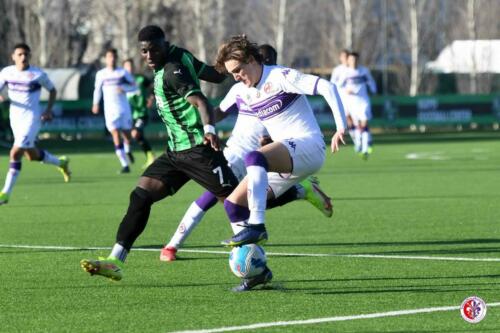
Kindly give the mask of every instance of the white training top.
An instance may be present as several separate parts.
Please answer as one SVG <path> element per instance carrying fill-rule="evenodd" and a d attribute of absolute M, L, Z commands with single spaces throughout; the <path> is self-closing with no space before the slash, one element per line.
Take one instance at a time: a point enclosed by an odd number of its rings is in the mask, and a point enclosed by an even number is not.
<path fill-rule="evenodd" d="M 335 84 L 339 84 L 339 81 L 341 77 L 342 77 L 345 70 L 350 67 L 343 64 L 340 64 L 333 68 L 330 79 L 330 83 L 331 82 Z"/>
<path fill-rule="evenodd" d="M 8 88 L 8 96 L 10 100 L 10 112 L 23 113 L 36 113 L 37 115 L 32 114 L 30 117 L 35 117 L 41 116 L 41 109 L 39 105 L 41 90 L 41 86 L 50 91 L 55 87 L 48 77 L 46 73 L 39 68 L 34 66 L 30 66 L 26 69 L 21 71 L 17 69 L 15 65 L 12 65 L 4 68 L 0 73 L 0 89 L 1 91 L 6 84 Z"/>
<path fill-rule="evenodd" d="M 127 99 L 126 92 L 130 92 L 136 89 L 135 81 L 132 75 L 124 69 L 120 67 L 118 67 L 113 70 L 106 68 L 101 69 L 96 73 L 94 94 L 93 95 L 93 104 L 98 104 L 102 96 L 104 99 L 104 110 L 105 114 L 113 113 L 130 112 L 130 106 Z"/>
<path fill-rule="evenodd" d="M 344 91 L 349 89 L 353 92 L 351 94 L 343 93 L 341 98 L 346 98 L 345 100 L 347 104 L 354 103 L 365 103 L 369 101 L 368 88 L 372 93 L 376 93 L 376 85 L 374 80 L 369 71 L 366 67 L 358 66 L 356 69 L 349 67 L 344 71 L 342 76 L 339 80 L 338 86 Z"/>
<path fill-rule="evenodd" d="M 267 130 L 261 122 L 251 110 L 239 96 L 244 94 L 246 87 L 243 83 L 239 82 L 232 86 L 229 92 L 219 106 L 222 112 L 238 112 L 238 116 L 230 137 L 227 142 L 225 150 L 229 151 L 232 156 L 236 156 L 243 158 L 250 152 L 260 148 L 260 137 L 268 134 Z"/>
<path fill-rule="evenodd" d="M 343 89 L 340 89 L 340 81 L 345 74 L 344 74 L 349 67 L 343 64 L 340 64 L 333 69 L 331 74 L 330 81 L 331 82 L 337 86 L 339 94 L 342 99 L 343 100 L 345 93 Z"/>
<path fill-rule="evenodd" d="M 322 87 L 322 94 L 327 101 L 333 112 L 337 128 L 345 129 L 345 117 L 340 99 L 334 85 L 316 76 L 304 74 L 296 70 L 279 66 L 264 66 L 262 76 L 256 87 L 244 87 L 234 96 L 228 94 L 221 103 L 225 106 L 238 105 L 237 99 L 249 107 L 251 113 L 255 115 L 263 124 L 274 141 L 280 141 L 292 138 L 309 137 L 322 140 L 322 134 L 313 112 L 305 95 L 317 95 L 319 83 Z"/>

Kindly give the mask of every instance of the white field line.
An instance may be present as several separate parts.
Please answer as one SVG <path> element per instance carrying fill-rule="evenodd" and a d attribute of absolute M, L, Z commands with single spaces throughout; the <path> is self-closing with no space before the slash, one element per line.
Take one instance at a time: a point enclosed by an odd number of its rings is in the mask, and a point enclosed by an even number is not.
<path fill-rule="evenodd" d="M 308 320 L 281 321 L 273 322 L 261 323 L 239 326 L 224 327 L 209 329 L 189 330 L 170 332 L 173 333 L 211 333 L 244 330 L 250 330 L 271 327 L 284 326 L 307 325 L 343 321 L 348 321 L 362 319 L 367 319 L 398 316 L 416 314 L 459 310 L 461 306 L 447 306 L 443 307 L 436 307 L 426 308 L 407 310 L 403 310 L 386 312 L 355 315 L 308 319 Z M 487 304 L 487 307 L 495 307 L 500 306 L 500 302 L 492 303 Z"/>
<path fill-rule="evenodd" d="M 500 262 L 500 258 L 481 258 L 459 257 L 427 256 L 416 256 L 394 255 L 362 254 L 342 254 L 316 253 L 297 253 L 275 252 L 265 252 L 269 256 L 286 256 L 309 257 L 334 257 L 357 258 L 393 259 L 406 260 L 423 260 L 446 261 L 458 261 L 481 262 Z M 28 245 L 12 244 L 0 244 L 0 248 L 34 249 L 47 250 L 79 250 L 83 251 L 94 250 L 110 250 L 110 247 L 85 247 L 63 246 Z M 179 252 L 213 254 L 221 254 L 228 255 L 229 251 L 215 250 L 181 249 L 179 249 Z M 138 247 L 133 249 L 133 251 L 155 252 L 161 250 L 158 248 L 144 248 Z"/>

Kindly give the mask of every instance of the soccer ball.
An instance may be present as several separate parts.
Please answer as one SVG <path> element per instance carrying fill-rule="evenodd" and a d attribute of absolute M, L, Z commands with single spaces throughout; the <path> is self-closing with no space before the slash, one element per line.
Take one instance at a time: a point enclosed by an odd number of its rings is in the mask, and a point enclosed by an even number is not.
<path fill-rule="evenodd" d="M 262 273 L 266 266 L 267 261 L 265 252 L 263 248 L 258 245 L 254 244 L 250 244 L 239 247 L 234 247 L 230 253 L 229 259 L 229 263 L 231 270 L 237 277 L 244 278 L 250 278 Z"/>

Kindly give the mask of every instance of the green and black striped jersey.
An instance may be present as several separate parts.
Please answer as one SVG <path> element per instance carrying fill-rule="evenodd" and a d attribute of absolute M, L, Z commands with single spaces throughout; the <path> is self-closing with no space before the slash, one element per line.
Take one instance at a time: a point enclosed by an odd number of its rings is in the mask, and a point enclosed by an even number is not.
<path fill-rule="evenodd" d="M 151 80 L 140 74 L 136 74 L 134 77 L 137 88 L 137 90 L 127 93 L 127 98 L 131 107 L 132 114 L 132 118 L 134 121 L 138 119 L 144 118 L 148 118 L 147 100 L 148 96 L 148 90 L 147 90 L 151 83 Z"/>
<path fill-rule="evenodd" d="M 206 65 L 197 59 L 187 50 L 170 45 L 167 63 L 162 69 L 155 71 L 154 78 L 154 93 L 159 114 L 166 126 L 168 137 L 168 148 L 172 151 L 180 151 L 188 149 L 203 143 L 204 136 L 203 125 L 198 110 L 187 101 L 187 97 L 196 93 L 201 93 L 199 82 L 199 76 Z"/>

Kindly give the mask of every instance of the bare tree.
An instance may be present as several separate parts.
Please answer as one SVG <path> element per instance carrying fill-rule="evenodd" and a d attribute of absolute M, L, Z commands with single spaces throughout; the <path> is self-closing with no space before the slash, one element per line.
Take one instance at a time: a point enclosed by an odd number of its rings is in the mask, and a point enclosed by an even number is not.
<path fill-rule="evenodd" d="M 475 0 L 468 0 L 467 5 L 467 23 L 469 38 L 470 40 L 475 42 L 477 36 L 476 32 L 475 9 Z M 471 49 L 471 57 L 472 65 L 470 75 L 470 92 L 474 94 L 477 92 L 477 83 L 476 76 L 477 78 L 476 55 L 476 44 L 477 43 L 473 42 L 473 45 Z"/>
<path fill-rule="evenodd" d="M 258 43 L 270 43 L 278 49 L 281 65 L 305 67 L 324 74 L 336 63 L 337 55 L 342 48 L 351 47 L 361 53 L 363 64 L 371 67 L 390 68 L 391 76 L 384 75 L 389 91 L 397 93 L 434 93 L 435 77 L 423 72 L 424 64 L 438 55 L 440 50 L 455 40 L 466 39 L 496 39 L 500 33 L 498 18 L 500 2 L 496 0 L 277 0 L 270 1 L 254 0 L 184 0 L 106 0 L 0 0 L 0 38 L 4 45 L 0 50 L 0 65 L 10 64 L 11 46 L 23 40 L 32 46 L 34 62 L 42 66 L 59 67 L 97 63 L 107 46 L 117 47 L 121 56 L 139 58 L 136 37 L 140 28 L 148 24 L 160 25 L 173 43 L 190 50 L 202 60 L 211 63 L 222 40 L 231 35 L 244 33 Z M 493 74 L 472 73 L 468 75 L 457 75 L 458 92 L 492 92 Z"/>
<path fill-rule="evenodd" d="M 204 37 L 205 30 L 205 26 L 203 20 L 205 13 L 205 9 L 203 5 L 204 2 L 198 0 L 194 0 L 194 13 L 196 29 L 196 34 L 198 47 L 197 47 L 200 60 L 206 61 L 207 55 L 206 57 L 205 40 L 205 35 Z"/>
<path fill-rule="evenodd" d="M 419 81 L 418 70 L 418 64 L 419 44 L 418 40 L 419 38 L 418 21 L 417 19 L 418 15 L 417 11 L 416 0 L 410 0 L 410 33 L 411 63 L 411 67 L 410 74 L 411 72 L 410 84 L 410 88 L 409 95 L 414 96 L 417 94 Z"/>
<path fill-rule="evenodd" d="M 278 55 L 278 63 L 282 63 L 283 58 L 284 44 L 284 36 L 286 20 L 286 16 L 287 0 L 279 0 L 279 7 L 277 23 L 276 30 L 276 48 Z"/>
<path fill-rule="evenodd" d="M 352 38 L 353 34 L 352 29 L 353 25 L 352 18 L 352 11 L 351 0 L 343 0 L 344 4 L 345 27 L 345 47 L 349 49 L 352 49 Z"/>

